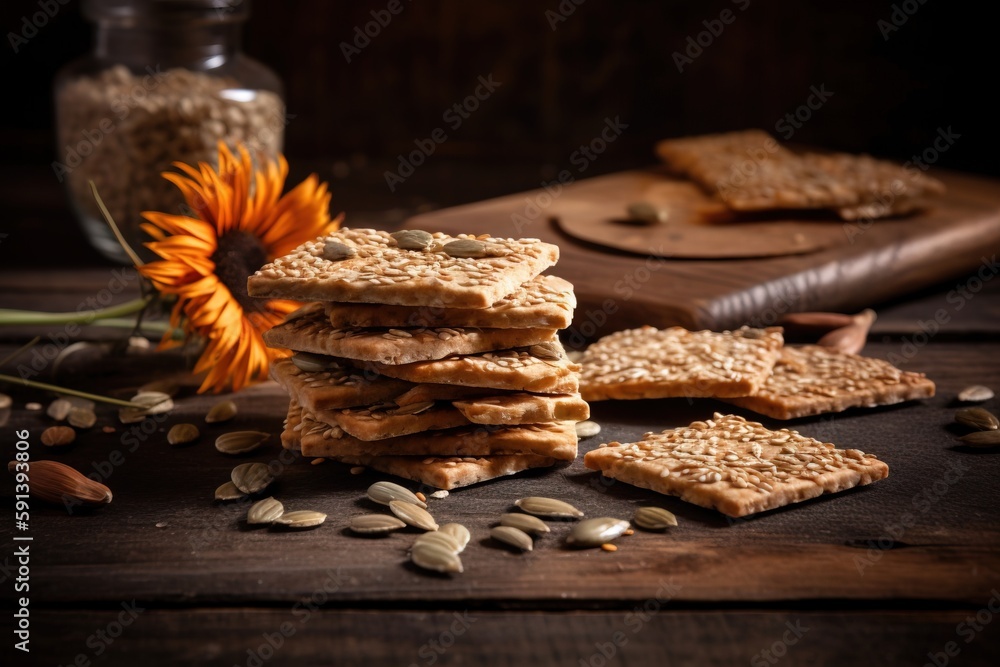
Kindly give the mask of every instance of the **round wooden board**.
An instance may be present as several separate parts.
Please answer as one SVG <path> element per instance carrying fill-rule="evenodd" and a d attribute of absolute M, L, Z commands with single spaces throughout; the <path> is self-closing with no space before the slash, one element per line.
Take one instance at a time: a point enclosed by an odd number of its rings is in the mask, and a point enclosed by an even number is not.
<path fill-rule="evenodd" d="M 552 208 L 552 214 L 561 230 L 567 235 L 582 241 L 637 254 L 679 258 L 704 259 L 759 258 L 804 254 L 848 242 L 841 220 L 772 219 L 734 222 L 729 220 L 724 208 L 709 198 L 690 182 L 674 180 L 653 172 L 641 174 L 626 186 L 619 182 L 613 191 L 590 192 L 587 200 L 557 201 Z M 646 201 L 670 212 L 666 222 L 648 226 L 635 225 L 624 220 L 627 204 L 638 201 Z"/>

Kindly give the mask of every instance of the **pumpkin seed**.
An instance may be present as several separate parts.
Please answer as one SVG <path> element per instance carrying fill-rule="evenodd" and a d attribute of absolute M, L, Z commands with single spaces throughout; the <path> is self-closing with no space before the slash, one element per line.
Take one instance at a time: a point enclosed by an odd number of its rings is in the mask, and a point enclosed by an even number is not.
<path fill-rule="evenodd" d="M 479 241 L 470 239 L 460 239 L 448 243 L 443 246 L 442 250 L 448 255 L 455 258 L 482 258 L 487 256 L 485 244 Z"/>
<path fill-rule="evenodd" d="M 337 365 L 334 359 L 328 356 L 313 353 L 301 352 L 296 352 L 291 358 L 292 363 L 301 370 L 308 372 L 321 372 Z"/>
<path fill-rule="evenodd" d="M 140 391 L 130 399 L 130 402 L 145 406 L 143 409 L 137 408 L 120 408 L 119 413 L 120 421 L 125 424 L 142 422 L 147 416 L 166 413 L 174 409 L 174 404 L 169 394 L 153 391 Z"/>
<path fill-rule="evenodd" d="M 322 253 L 323 258 L 330 261 L 340 261 L 352 258 L 357 255 L 357 250 L 353 247 L 334 241 L 326 241 Z"/>
<path fill-rule="evenodd" d="M 398 247 L 402 249 L 421 251 L 429 247 L 433 242 L 433 236 L 428 232 L 421 230 L 400 230 L 389 235 L 395 240 Z"/>
<path fill-rule="evenodd" d="M 413 547 L 410 554 L 411 562 L 424 569 L 444 573 L 463 573 L 463 565 L 457 554 L 438 544 L 430 543 L 422 543 Z"/>
<path fill-rule="evenodd" d="M 981 431 L 996 430 L 1000 426 L 1000 422 L 997 417 L 990 412 L 980 407 L 973 407 L 957 410 L 955 417 L 956 422 Z"/>
<path fill-rule="evenodd" d="M 430 531 L 419 535 L 414 542 L 414 547 L 424 544 L 432 543 L 436 544 L 457 554 L 462 550 L 455 538 L 447 534 L 436 531 Z"/>
<path fill-rule="evenodd" d="M 554 499 L 542 497 L 527 497 L 515 501 L 515 505 L 525 512 L 538 516 L 557 518 L 579 518 L 584 516 L 583 512 L 566 502 Z"/>
<path fill-rule="evenodd" d="M 641 528 L 648 530 L 664 530 L 668 527 L 677 526 L 677 521 L 675 515 L 664 509 L 657 507 L 641 507 L 636 510 L 633 519 L 633 523 Z"/>
<path fill-rule="evenodd" d="M 40 437 L 42 444 L 48 446 L 63 446 L 71 443 L 75 440 L 76 434 L 75 430 L 67 426 L 54 426 L 48 428 L 43 431 Z"/>
<path fill-rule="evenodd" d="M 256 462 L 254 463 L 246 463 L 236 466 L 231 473 L 231 479 L 236 488 L 246 494 L 253 494 L 258 493 L 266 488 L 274 481 L 274 477 L 266 464 Z"/>
<path fill-rule="evenodd" d="M 966 445 L 974 447 L 991 447 L 1000 446 L 1000 430 L 991 430 L 987 431 L 979 431 L 968 434 L 959 439 Z"/>
<path fill-rule="evenodd" d="M 458 544 L 458 553 L 462 553 L 471 539 L 470 531 L 463 525 L 456 523 L 449 523 L 439 527 L 438 532 L 449 536 Z"/>
<path fill-rule="evenodd" d="M 247 516 L 247 524 L 270 524 L 275 522 L 283 515 L 284 511 L 283 504 L 272 497 L 268 497 L 253 504 L 248 511 Z"/>
<path fill-rule="evenodd" d="M 46 412 L 49 417 L 57 421 L 63 421 L 68 417 L 69 413 L 73 406 L 67 399 L 57 399 L 50 403 L 46 411 Z"/>
<path fill-rule="evenodd" d="M 205 418 L 205 423 L 219 423 L 228 421 L 234 418 L 239 410 L 237 406 L 233 401 L 229 400 L 218 403 L 211 408 Z"/>
<path fill-rule="evenodd" d="M 959 400 L 965 402 L 983 402 L 991 399 L 995 396 L 993 390 L 988 387 L 981 385 L 972 385 L 962 390 L 958 396 Z"/>
<path fill-rule="evenodd" d="M 575 424 L 575 428 L 578 438 L 589 438 L 598 435 L 601 431 L 601 426 L 596 422 L 587 420 L 578 422 Z"/>
<path fill-rule="evenodd" d="M 394 514 L 408 525 L 427 531 L 433 531 L 438 530 L 439 526 L 433 518 L 431 514 L 424 509 L 416 505 L 409 502 L 398 500 L 390 500 L 389 507 Z"/>
<path fill-rule="evenodd" d="M 220 435 L 215 442 L 215 448 L 220 452 L 225 454 L 234 455 L 244 454 L 255 450 L 264 444 L 269 437 L 268 433 L 253 431 L 237 431 Z"/>
<path fill-rule="evenodd" d="M 361 534 L 383 534 L 403 528 L 407 525 L 396 517 L 383 514 L 370 514 L 357 516 L 352 518 L 350 524 L 351 531 Z"/>
<path fill-rule="evenodd" d="M 236 500 L 242 498 L 245 494 L 239 490 L 233 482 L 229 481 L 219 486 L 216 490 L 214 496 L 216 500 L 223 501 Z"/>
<path fill-rule="evenodd" d="M 520 513 L 508 513 L 502 515 L 500 520 L 501 526 L 507 526 L 516 528 L 530 534 L 539 535 L 550 532 L 550 528 L 540 519 L 531 515 Z"/>
<path fill-rule="evenodd" d="M 68 417 L 68 421 L 70 425 L 77 428 L 86 429 L 93 427 L 95 425 L 97 418 L 93 410 L 88 410 L 75 407 L 70 410 Z"/>
<path fill-rule="evenodd" d="M 167 435 L 168 444 L 174 446 L 192 443 L 200 437 L 200 433 L 198 429 L 195 425 L 188 423 L 180 423 L 173 426 L 169 431 Z"/>
<path fill-rule="evenodd" d="M 629 528 L 629 521 L 608 517 L 600 517 L 583 520 L 574 525 L 566 540 L 567 544 L 579 547 L 598 547 L 619 537 Z"/>
<path fill-rule="evenodd" d="M 626 209 L 629 220 L 649 225 L 665 222 L 669 217 L 669 212 L 665 209 L 661 209 L 646 201 L 633 202 L 629 204 Z"/>
<path fill-rule="evenodd" d="M 393 501 L 401 501 L 415 505 L 426 510 L 427 504 L 421 501 L 411 492 L 407 489 L 397 484 L 391 482 L 381 481 L 373 484 L 368 488 L 367 493 L 368 497 L 373 501 L 379 504 L 388 505 Z"/>
<path fill-rule="evenodd" d="M 511 526 L 498 526 L 491 529 L 490 534 L 492 538 L 500 542 L 524 551 L 533 551 L 533 542 L 531 536 L 519 529 Z"/>
<path fill-rule="evenodd" d="M 328 515 L 323 513 L 309 510 L 299 510 L 290 512 L 283 513 L 274 523 L 282 525 L 290 528 L 299 529 L 309 528 L 317 526 L 323 523 Z"/>

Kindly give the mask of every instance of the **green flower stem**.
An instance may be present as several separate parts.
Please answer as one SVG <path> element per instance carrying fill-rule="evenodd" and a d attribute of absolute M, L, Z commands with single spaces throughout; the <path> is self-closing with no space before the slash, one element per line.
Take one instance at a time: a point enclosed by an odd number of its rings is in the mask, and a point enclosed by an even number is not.
<path fill-rule="evenodd" d="M 3 374 L 0 374 L 0 382 L 5 382 L 13 384 L 20 384 L 26 386 L 49 391 L 63 395 L 75 396 L 109 404 L 145 410 L 149 409 L 149 405 L 143 405 L 127 401 L 70 389 L 44 383 L 37 382 Z"/>
<path fill-rule="evenodd" d="M 64 324 L 97 324 L 100 319 L 117 318 L 138 313 L 148 306 L 153 297 L 144 297 L 121 304 L 102 309 L 78 312 L 58 313 L 48 313 L 32 311 L 4 309 L 0 309 L 0 325 L 41 325 Z"/>

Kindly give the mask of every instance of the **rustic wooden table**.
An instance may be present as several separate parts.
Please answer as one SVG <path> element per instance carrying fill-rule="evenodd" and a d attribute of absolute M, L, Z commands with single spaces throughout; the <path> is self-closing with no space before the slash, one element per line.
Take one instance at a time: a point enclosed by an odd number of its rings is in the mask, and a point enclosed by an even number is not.
<path fill-rule="evenodd" d="M 51 395 L 8 385 L 14 407 L 3 427 L 3 455 L 11 458 L 15 430 L 28 429 L 33 458 L 53 458 L 101 476 L 115 493 L 114 503 L 97 511 L 74 513 L 33 502 L 29 531 L 14 531 L 12 484 L 5 483 L 0 529 L 2 597 L 11 607 L 17 570 L 14 535 L 30 535 L 31 657 L 3 664 L 410 664 L 699 664 L 997 664 L 1000 648 L 1000 533 L 1000 455 L 956 448 L 951 422 L 956 392 L 970 383 L 998 384 L 1000 377 L 1000 279 L 958 305 L 948 291 L 976 286 L 963 278 L 884 309 L 866 352 L 927 372 L 938 384 L 938 396 L 923 403 L 795 421 L 793 427 L 808 435 L 877 453 L 892 469 L 885 482 L 740 521 L 619 483 L 608 483 L 578 462 L 565 468 L 461 490 L 431 504 L 438 519 L 466 524 L 474 535 L 460 577 L 430 576 L 407 565 L 406 550 L 414 535 L 403 532 L 384 539 L 358 539 L 344 530 L 348 516 L 373 509 L 363 491 L 379 474 L 350 475 L 345 466 L 289 460 L 272 492 L 289 507 L 321 509 L 331 517 L 317 530 L 293 533 L 245 526 L 246 504 L 214 504 L 212 494 L 235 463 L 212 448 L 214 435 L 237 427 L 273 432 L 270 447 L 243 460 L 278 460 L 277 436 L 287 400 L 271 383 L 235 395 L 241 413 L 232 424 L 205 427 L 201 442 L 183 449 L 166 446 L 165 431 L 175 422 L 200 420 L 215 399 L 182 392 L 176 410 L 165 418 L 123 427 L 110 407 L 99 408 L 99 423 L 64 451 L 46 450 L 38 440 L 48 418 L 25 409 L 26 401 L 50 401 Z M 487 537 L 488 527 L 521 496 L 542 494 L 570 499 L 589 515 L 630 516 L 636 506 L 655 502 L 675 512 L 681 525 L 664 535 L 641 533 L 620 540 L 617 553 L 561 549 L 562 524 L 525 556 L 497 548 Z M 124 358 L 80 351 L 38 375 L 67 385 L 121 395 L 184 366 L 182 357 L 134 351 Z M 112 268 L 0 273 L 2 306 L 73 310 L 107 285 Z M 607 439 L 628 440 L 729 408 L 707 399 L 597 403 L 593 415 L 605 430 L 581 446 L 586 451 Z M 58 346 L 59 332 L 50 328 L 0 329 L 4 354 L 34 333 L 43 333 L 42 355 Z M 923 337 L 919 326 L 942 311 L 949 318 L 935 335 Z M 30 353 L 2 369 L 8 373 L 33 360 Z M 94 330 L 98 338 L 112 340 L 122 332 Z"/>

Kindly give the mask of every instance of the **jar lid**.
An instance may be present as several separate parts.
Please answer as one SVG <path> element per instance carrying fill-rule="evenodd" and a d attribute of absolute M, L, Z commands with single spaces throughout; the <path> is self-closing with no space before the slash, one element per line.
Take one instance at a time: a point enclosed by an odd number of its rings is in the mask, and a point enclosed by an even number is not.
<path fill-rule="evenodd" d="M 84 0 L 82 5 L 83 15 L 93 22 L 119 22 L 125 24 L 138 24 L 150 22 L 201 20 L 221 23 L 246 20 L 249 14 L 251 0 Z"/>

